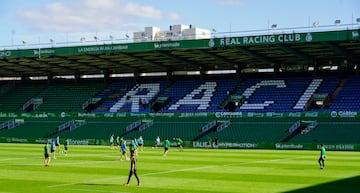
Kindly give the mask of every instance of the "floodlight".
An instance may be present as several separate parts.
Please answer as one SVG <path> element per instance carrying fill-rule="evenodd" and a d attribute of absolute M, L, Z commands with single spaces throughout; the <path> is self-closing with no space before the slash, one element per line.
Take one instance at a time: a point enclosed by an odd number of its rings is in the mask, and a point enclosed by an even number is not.
<path fill-rule="evenodd" d="M 336 19 L 338 20 L 335 20 L 334 24 L 337 25 L 339 25 L 341 23 L 340 19 Z"/>
<path fill-rule="evenodd" d="M 100 39 L 96 36 L 94 36 L 95 41 L 98 41 Z"/>
<path fill-rule="evenodd" d="M 313 23 L 313 27 L 318 27 L 319 25 L 319 21 L 318 20 Z"/>
<path fill-rule="evenodd" d="M 277 24 L 272 24 L 271 27 L 273 29 L 277 28 Z"/>
<path fill-rule="evenodd" d="M 360 23 L 360 18 L 357 18 L 356 21 L 358 23 Z"/>
<path fill-rule="evenodd" d="M 127 34 L 124 36 L 127 38 L 131 37 Z"/>
<path fill-rule="evenodd" d="M 86 38 L 85 37 L 81 37 L 80 39 L 80 43 L 81 41 L 82 43 L 86 41 Z"/>
<path fill-rule="evenodd" d="M 52 48 L 54 44 L 54 41 L 51 37 L 49 40 L 51 44 Z"/>

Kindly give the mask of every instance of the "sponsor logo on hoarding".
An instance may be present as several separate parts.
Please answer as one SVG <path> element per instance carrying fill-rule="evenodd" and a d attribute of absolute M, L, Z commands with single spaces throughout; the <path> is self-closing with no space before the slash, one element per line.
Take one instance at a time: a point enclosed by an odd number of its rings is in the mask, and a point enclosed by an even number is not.
<path fill-rule="evenodd" d="M 303 145 L 299 144 L 275 144 L 275 148 L 278 149 L 303 149 Z"/>
<path fill-rule="evenodd" d="M 339 117 L 337 116 L 344 118 L 354 118 L 356 117 L 358 113 L 353 111 L 332 111 L 330 115 L 331 115 L 332 118 Z"/>

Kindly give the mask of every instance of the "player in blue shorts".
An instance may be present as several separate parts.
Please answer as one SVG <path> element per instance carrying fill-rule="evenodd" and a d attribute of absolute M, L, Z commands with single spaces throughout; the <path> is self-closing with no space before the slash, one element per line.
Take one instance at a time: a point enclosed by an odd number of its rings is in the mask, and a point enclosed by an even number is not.
<path fill-rule="evenodd" d="M 139 136 L 138 140 L 137 141 L 138 147 L 141 148 L 141 151 L 145 150 L 144 149 L 144 141 L 142 136 Z"/>
<path fill-rule="evenodd" d="M 126 140 L 123 140 L 120 146 L 121 152 L 122 153 L 120 159 L 121 162 L 123 159 L 124 156 L 126 161 L 127 160 L 128 160 L 126 152 L 127 151 L 126 144 Z"/>
<path fill-rule="evenodd" d="M 55 144 L 56 148 L 58 151 L 59 153 L 60 151 L 60 138 L 58 135 L 55 140 Z"/>
<path fill-rule="evenodd" d="M 160 138 L 158 135 L 155 140 L 155 142 L 154 147 L 157 148 L 160 144 Z"/>
<path fill-rule="evenodd" d="M 110 148 L 113 149 L 114 145 L 114 135 L 113 133 L 110 137 L 109 141 L 110 145 Z"/>
<path fill-rule="evenodd" d="M 55 142 L 53 139 L 50 145 L 50 152 L 54 159 L 56 159 L 55 146 Z"/>

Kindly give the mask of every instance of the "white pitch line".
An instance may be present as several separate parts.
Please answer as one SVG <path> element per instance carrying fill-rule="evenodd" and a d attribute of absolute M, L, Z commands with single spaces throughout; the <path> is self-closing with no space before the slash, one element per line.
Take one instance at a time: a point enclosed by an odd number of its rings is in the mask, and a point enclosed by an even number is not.
<path fill-rule="evenodd" d="M 302 158 L 307 156 L 299 156 L 301 157 L 296 157 L 280 159 L 266 160 L 261 160 L 249 162 L 236 163 L 232 164 L 218 165 L 207 166 L 194 168 L 189 168 L 176 170 L 172 170 L 160 172 L 156 172 L 139 175 L 140 176 L 149 176 L 161 174 L 165 174 L 178 172 L 185 171 L 192 171 L 202 169 L 212 168 L 219 167 L 223 167 L 241 165 L 255 163 L 274 162 L 278 161 L 291 160 Z M 121 178 L 123 177 L 118 176 L 120 177 L 105 178 L 101 179 L 97 179 L 81 182 L 71 183 L 48 186 L 48 188 L 55 188 L 74 185 L 85 183 L 93 182 L 106 181 Z"/>

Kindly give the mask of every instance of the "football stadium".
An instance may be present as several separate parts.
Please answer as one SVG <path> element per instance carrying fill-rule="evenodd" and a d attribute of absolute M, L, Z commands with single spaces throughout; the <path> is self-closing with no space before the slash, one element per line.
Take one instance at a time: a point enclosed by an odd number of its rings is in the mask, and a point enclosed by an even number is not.
<path fill-rule="evenodd" d="M 190 25 L 172 25 L 168 30 L 160 31 L 156 28 L 145 28 L 145 32 L 135 32 L 133 41 L 122 42 L 98 41 L 88 44 L 76 43 L 64 46 L 39 45 L 17 49 L 5 49 L 0 51 L 0 179 L 0 192 L 104 192 L 108 193 L 149 192 L 190 192 L 194 193 L 213 192 L 273 193 L 277 192 L 300 193 L 359 192 L 360 172 L 360 30 L 359 26 L 318 29 L 293 29 L 220 34 L 210 30 L 199 29 Z M 130 165 L 129 157 L 133 141 L 141 136 L 144 141 L 144 149 L 137 148 L 136 159 L 137 174 L 140 180 L 139 185 L 133 175 L 128 186 L 124 186 L 128 178 Z M 44 153 L 55 138 L 61 145 L 56 147 L 49 163 L 44 165 Z M 322 143 L 327 152 L 324 166 L 320 167 L 318 162 Z M 127 159 L 121 160 L 120 141 L 125 141 Z M 164 145 L 168 139 L 170 145 L 168 153 L 164 155 Z M 155 144 L 157 136 L 161 141 Z"/>

